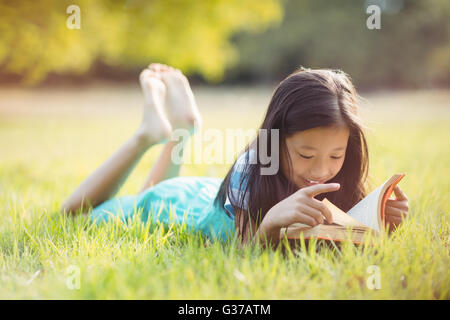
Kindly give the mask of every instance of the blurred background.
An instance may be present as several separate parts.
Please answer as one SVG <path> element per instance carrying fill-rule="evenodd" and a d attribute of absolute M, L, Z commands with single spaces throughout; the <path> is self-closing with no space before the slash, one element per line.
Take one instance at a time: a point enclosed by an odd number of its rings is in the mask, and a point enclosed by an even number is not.
<path fill-rule="evenodd" d="M 450 0 L 213 0 L 203 1 L 175 0 L 70 0 L 12 1 L 0 0 L 0 189 L 9 190 L 20 199 L 33 199 L 37 186 L 28 183 L 35 180 L 42 189 L 35 200 L 55 207 L 80 182 L 134 132 L 141 119 L 143 99 L 138 80 L 139 72 L 151 62 L 165 63 L 180 69 L 188 76 L 204 119 L 204 128 L 224 130 L 229 128 L 256 129 L 260 124 L 276 84 L 300 66 L 315 68 L 338 68 L 349 74 L 362 97 L 361 108 L 365 120 L 374 133 L 368 132 L 372 171 L 377 183 L 395 171 L 422 170 L 425 161 L 419 157 L 416 143 L 420 145 L 420 152 L 441 159 L 449 148 L 447 141 L 450 125 Z M 151 151 L 133 173 L 139 178 L 128 180 L 121 193 L 135 193 L 159 153 Z M 224 176 L 231 164 L 215 165 L 186 165 L 181 174 Z M 374 12 L 366 9 L 374 5 L 379 9 L 378 28 L 371 27 L 377 22 Z M 449 167 L 441 161 L 443 177 L 447 177 Z M 245 145 L 241 144 L 236 150 L 225 150 L 235 155 Z M 425 178 L 410 176 L 419 183 Z"/>
<path fill-rule="evenodd" d="M 135 81 L 140 70 L 150 62 L 160 62 L 178 67 L 197 83 L 224 84 L 271 83 L 279 81 L 300 65 L 312 68 L 328 67 L 341 69 L 350 74 L 360 89 L 449 87 L 450 80 L 450 2 L 446 0 L 343 0 L 339 1 L 321 0 L 220 0 L 200 1 L 178 0 L 78 0 L 8 1 L 0 0 L 0 83 L 7 84 L 42 85 L 47 84 L 84 84 L 92 80 Z M 371 4 L 380 7 L 380 29 L 368 29 L 367 21 L 371 15 L 366 10 Z M 74 5 L 78 7 L 80 11 L 67 10 Z M 80 28 L 70 29 L 67 24 L 76 25 Z"/>

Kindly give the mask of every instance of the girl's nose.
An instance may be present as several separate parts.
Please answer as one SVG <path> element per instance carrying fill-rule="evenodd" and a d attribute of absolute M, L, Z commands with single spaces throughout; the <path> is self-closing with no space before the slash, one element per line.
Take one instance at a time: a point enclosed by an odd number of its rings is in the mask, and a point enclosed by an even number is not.
<path fill-rule="evenodd" d="M 324 168 L 322 169 L 317 169 L 313 171 L 311 171 L 309 179 L 317 181 L 322 181 L 328 177 L 329 175 L 328 170 Z"/>

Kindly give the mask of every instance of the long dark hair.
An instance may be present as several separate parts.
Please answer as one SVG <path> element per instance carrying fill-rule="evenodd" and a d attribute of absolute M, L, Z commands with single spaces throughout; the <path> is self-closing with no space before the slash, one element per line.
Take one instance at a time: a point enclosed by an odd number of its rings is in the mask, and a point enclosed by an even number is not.
<path fill-rule="evenodd" d="M 327 127 L 346 126 L 350 132 L 345 158 L 342 168 L 335 177 L 328 182 L 340 182 L 340 190 L 333 192 L 320 194 L 314 198 L 321 200 L 325 197 L 342 210 L 347 211 L 358 202 L 366 196 L 365 184 L 368 171 L 368 148 L 363 131 L 365 127 L 358 115 L 358 96 L 354 87 L 346 74 L 339 70 L 319 69 L 315 70 L 300 68 L 291 74 L 277 86 L 270 102 L 263 122 L 260 129 L 266 129 L 267 138 L 262 140 L 267 144 L 268 153 L 271 149 L 271 129 L 279 129 L 279 150 L 288 161 L 289 170 L 292 174 L 292 166 L 285 141 L 285 138 L 297 132 L 318 127 Z M 241 240 L 247 239 L 250 224 L 252 233 L 257 229 L 269 209 L 299 189 L 293 182 L 285 177 L 279 169 L 275 175 L 260 175 L 260 169 L 268 166 L 261 163 L 259 152 L 256 152 L 256 160 L 245 166 L 241 175 L 240 185 L 248 196 L 248 213 L 235 218 L 235 225 Z M 214 202 L 223 208 L 227 194 L 235 211 L 240 208 L 244 208 L 244 198 L 235 199 L 230 189 L 230 181 L 233 166 L 222 183 Z M 260 145 L 261 137 L 259 133 L 254 140 L 248 144 L 242 153 L 246 153 L 250 149 Z"/>

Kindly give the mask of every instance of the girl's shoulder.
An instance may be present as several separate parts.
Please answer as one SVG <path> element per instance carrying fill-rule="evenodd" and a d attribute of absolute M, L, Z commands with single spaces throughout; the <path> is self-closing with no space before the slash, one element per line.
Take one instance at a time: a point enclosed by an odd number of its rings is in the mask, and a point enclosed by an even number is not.
<path fill-rule="evenodd" d="M 232 206 L 233 205 L 236 207 L 242 206 L 245 211 L 247 208 L 249 195 L 247 190 L 248 177 L 246 173 L 246 169 L 249 164 L 254 164 L 256 154 L 254 149 L 248 149 L 247 151 L 242 153 L 237 159 L 234 165 L 230 174 L 230 181 L 226 195 L 225 208 L 232 214 L 234 214 L 234 210 Z"/>
<path fill-rule="evenodd" d="M 232 169 L 230 180 L 230 184 L 232 188 L 243 189 L 239 186 L 247 182 L 247 177 L 245 174 L 246 169 L 249 164 L 254 164 L 256 159 L 256 154 L 254 149 L 249 149 L 242 153 L 237 159 Z"/>
<path fill-rule="evenodd" d="M 233 168 L 234 171 L 244 171 L 246 166 L 249 164 L 255 164 L 256 162 L 256 153 L 254 149 L 253 148 L 249 148 L 249 149 L 242 153 L 237 159 L 235 164 Z"/>

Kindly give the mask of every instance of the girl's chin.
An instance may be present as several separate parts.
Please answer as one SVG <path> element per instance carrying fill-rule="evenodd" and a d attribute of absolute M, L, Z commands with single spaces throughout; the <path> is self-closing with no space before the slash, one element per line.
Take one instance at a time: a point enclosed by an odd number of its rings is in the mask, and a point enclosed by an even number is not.
<path fill-rule="evenodd" d="M 301 179 L 297 180 L 296 184 L 298 188 L 301 188 L 308 187 L 310 184 L 307 183 L 304 179 L 300 178 Z"/>

